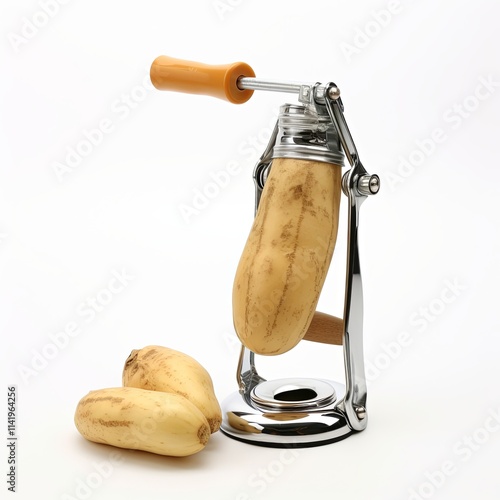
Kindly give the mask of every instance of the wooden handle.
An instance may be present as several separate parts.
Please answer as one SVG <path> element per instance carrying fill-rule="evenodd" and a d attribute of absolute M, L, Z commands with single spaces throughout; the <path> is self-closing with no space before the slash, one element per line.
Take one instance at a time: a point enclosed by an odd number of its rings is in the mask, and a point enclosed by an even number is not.
<path fill-rule="evenodd" d="M 196 62 L 172 58 L 167 56 L 159 56 L 152 64 L 150 72 L 151 81 L 158 90 L 167 90 L 185 93 L 207 95 L 226 100 L 232 103 L 239 104 L 246 102 L 253 94 L 253 90 L 239 90 L 237 83 L 239 77 L 255 77 L 254 71 L 248 64 L 241 62 L 223 65 L 209 65 Z"/>
<path fill-rule="evenodd" d="M 302 340 L 307 340 L 326 344 L 337 345 L 343 345 L 343 320 L 334 316 L 319 312 L 316 311 L 308 329 Z"/>

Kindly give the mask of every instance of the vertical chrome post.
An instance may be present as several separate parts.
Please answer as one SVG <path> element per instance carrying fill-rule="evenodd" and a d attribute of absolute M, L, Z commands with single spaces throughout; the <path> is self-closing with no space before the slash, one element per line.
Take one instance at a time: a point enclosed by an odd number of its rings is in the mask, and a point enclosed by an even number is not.
<path fill-rule="evenodd" d="M 367 425 L 366 401 L 367 397 L 367 390 L 364 365 L 363 340 L 363 294 L 358 243 L 359 209 L 366 196 L 359 195 L 353 185 L 355 173 L 355 168 L 348 173 L 348 201 L 349 199 L 347 260 L 346 271 L 346 286 L 344 308 L 344 359 L 346 379 L 346 393 L 342 407 L 346 415 L 347 420 L 352 429 L 359 431 L 365 429 Z"/>
<path fill-rule="evenodd" d="M 360 431 L 366 428 L 368 419 L 366 410 L 367 390 L 364 362 L 363 343 L 363 293 L 358 242 L 359 212 L 361 205 L 368 195 L 376 194 L 379 189 L 379 178 L 375 175 L 368 175 L 359 158 L 358 153 L 343 114 L 343 106 L 338 88 L 333 82 L 322 88 L 322 99 L 335 126 L 338 130 L 342 146 L 352 168 L 343 177 L 343 189 L 348 198 L 348 234 L 345 295 L 344 304 L 344 334 L 343 339 L 346 382 L 346 393 L 344 399 L 339 405 L 352 429 Z"/>

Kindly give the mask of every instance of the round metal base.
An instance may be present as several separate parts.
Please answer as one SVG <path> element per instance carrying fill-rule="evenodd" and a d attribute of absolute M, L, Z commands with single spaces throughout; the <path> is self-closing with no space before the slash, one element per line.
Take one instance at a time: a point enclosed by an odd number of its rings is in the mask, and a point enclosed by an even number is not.
<path fill-rule="evenodd" d="M 303 378 L 291 378 L 262 382 L 254 387 L 249 394 L 233 393 L 222 404 L 223 418 L 221 430 L 225 435 L 237 440 L 256 445 L 271 447 L 310 447 L 322 445 L 345 439 L 354 432 L 348 425 L 343 413 L 337 409 L 337 404 L 344 398 L 345 390 L 343 384 L 331 381 Z"/>

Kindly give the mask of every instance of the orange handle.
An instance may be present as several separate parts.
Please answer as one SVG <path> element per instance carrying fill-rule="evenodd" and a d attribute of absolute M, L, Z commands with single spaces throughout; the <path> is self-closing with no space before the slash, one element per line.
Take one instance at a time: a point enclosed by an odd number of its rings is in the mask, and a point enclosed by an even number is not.
<path fill-rule="evenodd" d="M 157 89 L 174 91 L 186 93 L 207 95 L 226 100 L 232 103 L 239 104 L 246 102 L 253 94 L 253 90 L 240 90 L 237 85 L 238 78 L 242 76 L 247 77 L 255 77 L 254 71 L 248 64 L 240 62 L 224 65 L 209 65 L 196 62 L 172 58 L 167 56 L 159 56 L 152 64 L 150 72 L 151 81 Z"/>

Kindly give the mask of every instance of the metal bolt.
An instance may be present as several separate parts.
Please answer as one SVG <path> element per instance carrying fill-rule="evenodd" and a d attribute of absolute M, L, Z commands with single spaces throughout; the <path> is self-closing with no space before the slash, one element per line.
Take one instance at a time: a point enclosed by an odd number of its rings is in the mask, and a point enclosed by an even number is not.
<path fill-rule="evenodd" d="M 339 88 L 334 86 L 328 90 L 328 94 L 329 98 L 333 100 L 337 100 L 340 97 L 341 93 Z"/>
<path fill-rule="evenodd" d="M 366 408 L 362 406 L 356 406 L 355 408 L 355 412 L 359 420 L 362 420 L 366 418 Z"/>
<path fill-rule="evenodd" d="M 375 174 L 373 175 L 365 175 L 361 176 L 358 180 L 357 187 L 360 194 L 365 195 L 372 195 L 377 194 L 380 188 L 380 178 Z"/>

